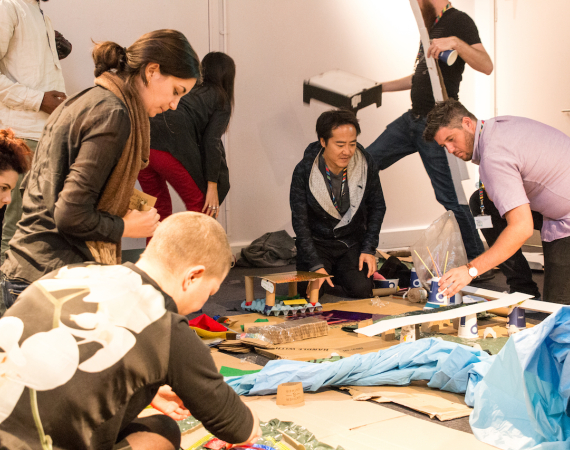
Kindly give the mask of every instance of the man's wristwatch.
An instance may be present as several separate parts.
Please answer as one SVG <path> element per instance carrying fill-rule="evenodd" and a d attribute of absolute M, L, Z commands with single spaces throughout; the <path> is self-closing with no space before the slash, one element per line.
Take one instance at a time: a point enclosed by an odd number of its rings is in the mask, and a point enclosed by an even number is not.
<path fill-rule="evenodd" d="M 467 262 L 466 266 L 468 269 L 468 273 L 473 279 L 477 277 L 478 275 L 478 270 L 472 264 L 468 263 Z"/>

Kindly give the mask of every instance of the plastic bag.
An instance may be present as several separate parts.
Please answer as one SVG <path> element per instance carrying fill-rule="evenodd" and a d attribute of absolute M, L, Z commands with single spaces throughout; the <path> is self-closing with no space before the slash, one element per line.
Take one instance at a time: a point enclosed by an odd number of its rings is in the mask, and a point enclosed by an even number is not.
<path fill-rule="evenodd" d="M 564 306 L 539 325 L 513 335 L 501 351 L 474 390 L 474 410 L 469 421 L 474 434 L 481 441 L 502 449 L 515 450 L 531 449 L 566 450 L 570 448 L 570 306 Z"/>
<path fill-rule="evenodd" d="M 425 231 L 423 235 L 415 244 L 410 247 L 414 264 L 418 277 L 423 285 L 429 290 L 432 287 L 430 281 L 432 277 L 439 277 L 447 270 L 465 265 L 468 261 L 458 224 L 452 211 L 447 211 L 430 225 Z"/>

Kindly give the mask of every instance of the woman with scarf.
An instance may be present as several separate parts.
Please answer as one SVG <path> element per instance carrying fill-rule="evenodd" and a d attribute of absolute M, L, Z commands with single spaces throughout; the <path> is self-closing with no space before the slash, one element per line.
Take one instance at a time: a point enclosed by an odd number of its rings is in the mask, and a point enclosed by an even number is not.
<path fill-rule="evenodd" d="M 234 95 L 235 63 L 231 57 L 221 52 L 210 52 L 202 59 L 202 83 L 182 98 L 177 111 L 168 111 L 151 119 L 151 145 L 149 166 L 139 173 L 139 181 L 143 191 L 157 198 L 156 207 L 162 220 L 172 214 L 172 204 L 167 181 L 180 196 L 188 211 L 202 212 L 216 218 L 219 212 L 219 206 L 223 201 L 229 190 L 229 176 L 224 147 L 221 139 L 228 126 L 233 107 Z"/>
<path fill-rule="evenodd" d="M 160 219 L 155 209 L 144 212 L 129 210 L 129 203 L 139 171 L 148 164 L 150 133 L 149 117 L 177 107 L 180 98 L 193 88 L 200 74 L 200 60 L 183 34 L 173 30 L 159 30 L 142 35 L 129 49 L 110 41 L 97 44 L 92 52 L 95 65 L 95 85 L 69 98 L 51 114 L 39 142 L 28 177 L 24 181 L 23 214 L 1 270 L 3 274 L 2 289 L 6 306 L 10 307 L 23 289 L 49 272 L 69 264 L 94 261 L 106 264 L 118 264 L 121 258 L 120 243 L 122 237 L 151 237 Z"/>

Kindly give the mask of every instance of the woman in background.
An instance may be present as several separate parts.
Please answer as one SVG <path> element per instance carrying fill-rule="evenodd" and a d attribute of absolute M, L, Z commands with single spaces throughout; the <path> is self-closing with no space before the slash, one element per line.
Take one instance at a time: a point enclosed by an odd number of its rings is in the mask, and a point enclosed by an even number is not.
<path fill-rule="evenodd" d="M 15 186 L 18 179 L 18 175 L 23 174 L 29 170 L 33 154 L 23 140 L 16 138 L 11 128 L 6 130 L 2 129 L 0 132 L 0 209 L 11 202 L 11 193 Z"/>
<path fill-rule="evenodd" d="M 235 63 L 231 57 L 222 52 L 211 52 L 202 59 L 202 83 L 182 98 L 176 111 L 167 111 L 151 119 L 151 145 L 149 166 L 140 172 L 138 179 L 144 192 L 158 198 L 155 206 L 162 220 L 172 214 L 172 204 L 167 182 L 171 185 L 181 198 L 187 210 L 201 212 L 217 218 L 220 206 L 229 191 L 229 176 L 225 153 L 221 138 L 228 126 L 234 102 Z"/>

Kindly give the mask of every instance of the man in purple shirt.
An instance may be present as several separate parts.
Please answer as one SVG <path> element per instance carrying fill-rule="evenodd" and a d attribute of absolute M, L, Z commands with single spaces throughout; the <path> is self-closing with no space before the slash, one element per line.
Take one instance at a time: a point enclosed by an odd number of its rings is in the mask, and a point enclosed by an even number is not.
<path fill-rule="evenodd" d="M 527 118 L 508 116 L 497 117 L 486 121 L 479 120 L 457 101 L 450 99 L 435 106 L 428 116 L 424 137 L 428 141 L 434 140 L 451 154 L 466 161 L 471 161 L 480 166 L 480 177 L 485 186 L 488 196 L 495 204 L 499 212 L 507 220 L 507 226 L 492 247 L 469 264 L 448 271 L 440 280 L 440 291 L 447 289 L 447 294 L 451 296 L 471 282 L 473 278 L 503 262 L 515 253 L 533 233 L 533 210 L 543 215 L 543 224 L 541 232 L 545 262 L 545 276 L 544 299 L 550 302 L 570 304 L 570 137 L 552 127 Z"/>

